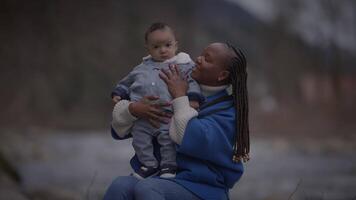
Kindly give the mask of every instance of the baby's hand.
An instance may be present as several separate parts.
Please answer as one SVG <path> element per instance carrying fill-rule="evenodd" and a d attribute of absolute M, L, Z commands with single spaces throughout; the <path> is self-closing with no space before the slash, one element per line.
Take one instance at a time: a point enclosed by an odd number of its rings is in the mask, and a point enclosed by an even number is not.
<path fill-rule="evenodd" d="M 121 97 L 119 96 L 113 96 L 112 100 L 114 103 L 118 103 L 121 99 Z"/>
<path fill-rule="evenodd" d="M 197 110 L 199 107 L 200 106 L 198 101 L 189 101 L 191 107 Z"/>

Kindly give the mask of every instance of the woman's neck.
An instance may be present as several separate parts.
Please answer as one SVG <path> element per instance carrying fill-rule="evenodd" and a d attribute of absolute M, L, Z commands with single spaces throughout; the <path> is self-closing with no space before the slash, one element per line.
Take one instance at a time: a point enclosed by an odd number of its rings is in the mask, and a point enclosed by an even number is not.
<path fill-rule="evenodd" d="M 209 86 L 200 84 L 200 87 L 203 95 L 206 96 L 210 96 L 215 94 L 219 92 L 228 88 L 229 86 L 229 85 L 213 86 Z"/>

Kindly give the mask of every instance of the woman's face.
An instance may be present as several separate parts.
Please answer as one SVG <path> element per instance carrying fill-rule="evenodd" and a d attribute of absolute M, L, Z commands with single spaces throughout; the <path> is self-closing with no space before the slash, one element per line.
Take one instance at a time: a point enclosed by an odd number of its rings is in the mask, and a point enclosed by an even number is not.
<path fill-rule="evenodd" d="M 226 65 L 229 53 L 229 52 L 225 45 L 221 43 L 211 43 L 208 47 L 204 49 L 201 55 L 197 57 L 195 62 L 196 66 L 192 71 L 192 75 L 191 73 L 192 78 L 196 80 L 200 84 L 211 86 L 218 86 L 227 84 L 227 79 L 229 75 Z"/>

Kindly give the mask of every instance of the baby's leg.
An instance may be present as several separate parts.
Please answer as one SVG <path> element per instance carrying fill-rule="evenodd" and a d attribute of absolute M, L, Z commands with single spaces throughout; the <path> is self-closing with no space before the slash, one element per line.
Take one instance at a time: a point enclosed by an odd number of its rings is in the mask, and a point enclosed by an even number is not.
<path fill-rule="evenodd" d="M 153 152 L 154 152 L 152 141 L 153 135 L 152 137 L 153 132 L 152 127 L 149 123 L 143 120 L 137 120 L 134 125 L 132 129 L 132 133 L 133 139 L 132 144 L 134 148 L 136 154 L 139 160 L 144 166 L 149 167 L 157 168 L 158 166 L 158 162 L 155 157 Z"/>
<path fill-rule="evenodd" d="M 160 150 L 161 156 L 161 161 L 160 165 L 162 166 L 165 165 L 176 166 L 176 150 L 174 142 L 171 140 L 169 135 L 168 131 L 166 132 L 161 132 L 161 133 L 157 135 L 157 140 L 158 142 L 161 146 Z"/>

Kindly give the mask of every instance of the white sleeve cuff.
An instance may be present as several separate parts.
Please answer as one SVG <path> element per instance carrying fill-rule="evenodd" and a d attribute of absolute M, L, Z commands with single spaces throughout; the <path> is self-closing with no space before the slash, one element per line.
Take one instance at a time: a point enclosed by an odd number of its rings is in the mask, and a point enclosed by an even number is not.
<path fill-rule="evenodd" d="M 132 115 L 129 111 L 129 104 L 132 103 L 126 100 L 122 100 L 115 104 L 112 114 L 112 127 L 115 131 L 118 136 L 120 137 L 124 137 L 129 134 L 134 121 L 137 119 L 136 117 Z"/>
<path fill-rule="evenodd" d="M 173 105 L 174 113 L 172 120 L 172 121 L 169 132 L 171 139 L 176 143 L 180 145 L 183 139 L 185 130 L 189 120 L 198 115 L 198 113 L 194 108 L 190 107 L 189 100 L 187 96 L 183 96 L 177 98 L 172 101 Z"/>

